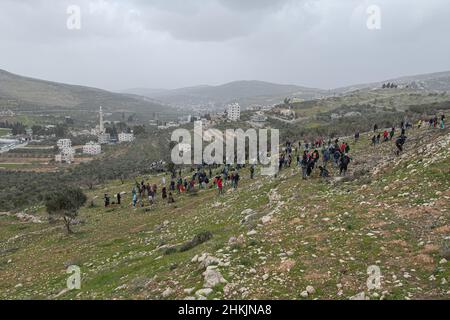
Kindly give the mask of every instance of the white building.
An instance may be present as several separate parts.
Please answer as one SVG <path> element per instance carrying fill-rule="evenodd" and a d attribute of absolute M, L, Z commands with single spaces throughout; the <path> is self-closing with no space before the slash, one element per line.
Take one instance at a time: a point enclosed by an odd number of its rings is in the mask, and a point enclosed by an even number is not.
<path fill-rule="evenodd" d="M 98 143 L 101 144 L 108 144 L 110 141 L 111 140 L 110 135 L 109 133 L 101 133 L 103 134 L 98 134 Z"/>
<path fill-rule="evenodd" d="M 178 123 L 181 124 L 187 124 L 191 122 L 193 117 L 191 116 L 193 115 L 186 115 L 188 116 L 183 116 L 179 118 Z"/>
<path fill-rule="evenodd" d="M 60 139 L 57 141 L 57 145 L 60 150 L 64 149 L 65 148 L 70 148 L 72 147 L 72 143 L 70 139 Z"/>
<path fill-rule="evenodd" d="M 267 121 L 267 116 L 265 116 L 262 112 L 258 112 L 251 117 L 251 121 L 255 122 L 262 123 L 266 121 Z"/>
<path fill-rule="evenodd" d="M 57 154 L 55 157 L 55 161 L 58 162 L 62 163 L 63 162 L 67 163 L 71 163 L 74 161 L 75 149 L 71 147 L 68 147 L 61 149 L 60 154 Z"/>
<path fill-rule="evenodd" d="M 180 125 L 181 124 L 171 121 L 170 122 L 166 122 L 164 125 L 160 125 L 157 127 L 159 130 L 163 130 L 175 127 L 179 127 Z"/>
<path fill-rule="evenodd" d="M 168 122 L 167 121 L 166 125 L 168 128 L 175 127 L 179 127 L 180 125 L 179 123 L 172 121 Z"/>
<path fill-rule="evenodd" d="M 97 155 L 101 153 L 101 145 L 92 141 L 83 146 L 83 153 L 86 154 L 93 155 Z"/>
<path fill-rule="evenodd" d="M 227 106 L 227 115 L 228 119 L 232 121 L 236 121 L 240 119 L 240 106 L 238 103 L 234 103 Z"/>
<path fill-rule="evenodd" d="M 130 142 L 134 141 L 135 138 L 133 133 L 125 133 L 123 132 L 118 134 L 118 138 L 119 142 Z"/>
<path fill-rule="evenodd" d="M 0 111 L 0 116 L 12 117 L 15 116 L 15 113 L 12 111 L 8 109 L 9 110 L 4 110 Z"/>

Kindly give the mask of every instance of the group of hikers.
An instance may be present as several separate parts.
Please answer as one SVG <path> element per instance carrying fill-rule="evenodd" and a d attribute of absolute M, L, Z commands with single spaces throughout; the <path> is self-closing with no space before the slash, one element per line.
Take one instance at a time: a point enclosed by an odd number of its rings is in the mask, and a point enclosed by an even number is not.
<path fill-rule="evenodd" d="M 146 183 L 143 179 L 140 184 L 136 180 L 136 184 L 132 191 L 132 201 L 133 207 L 136 207 L 138 203 L 142 208 L 144 205 L 144 199 L 147 198 L 150 205 L 152 205 L 156 203 L 158 191 L 158 187 L 157 184 Z M 170 204 L 175 202 L 172 191 L 172 189 L 167 190 L 166 184 L 165 177 L 162 178 L 161 199 L 166 202 Z"/>
<path fill-rule="evenodd" d="M 236 190 L 239 184 L 240 178 L 239 169 L 243 166 L 232 167 L 226 164 L 223 169 L 217 175 L 213 177 L 211 166 L 202 165 L 198 167 L 190 178 L 182 178 L 182 172 L 180 168 L 176 179 L 176 174 L 173 170 L 170 183 L 166 187 L 166 178 L 164 175 L 161 180 L 161 186 L 160 196 L 163 202 L 170 204 L 175 203 L 174 193 L 180 194 L 185 193 L 194 193 L 200 189 L 212 188 L 216 187 L 219 194 L 223 194 L 225 185 L 229 185 Z M 158 188 L 157 184 L 150 184 L 142 180 L 139 184 L 137 181 L 132 190 L 132 205 L 134 208 L 139 207 L 144 207 L 147 198 L 150 206 L 155 204 L 158 198 Z M 111 206 L 110 195 L 104 194 L 104 203 L 105 207 Z M 121 192 L 116 195 L 117 201 L 117 205 L 121 205 Z M 251 166 L 250 171 L 253 180 L 255 167 Z M 116 205 L 116 202 L 111 203 Z"/>
<path fill-rule="evenodd" d="M 210 165 L 205 171 L 206 164 L 198 167 L 197 169 L 190 179 L 181 177 L 181 169 L 179 172 L 178 178 L 175 183 L 175 175 L 172 173 L 172 179 L 170 184 L 171 190 L 176 190 L 178 194 L 185 192 L 195 192 L 196 184 L 200 190 L 216 186 L 219 191 L 219 195 L 223 193 L 224 185 L 231 185 L 232 188 L 237 189 L 239 184 L 240 176 L 238 171 L 241 167 L 239 165 L 235 168 L 230 165 L 224 165 L 223 169 L 218 174 L 213 177 L 212 169 Z M 208 174 L 205 172 L 208 171 Z M 209 183 L 212 182 L 212 185 Z"/>
<path fill-rule="evenodd" d="M 406 134 L 406 130 L 414 126 L 409 122 L 402 121 L 400 125 L 400 134 L 395 141 L 396 149 L 397 147 L 396 154 L 398 155 L 403 151 L 403 147 L 405 143 L 407 138 Z M 419 119 L 417 123 L 417 128 L 420 129 L 424 124 L 428 122 L 430 128 L 438 128 L 438 116 L 436 115 L 427 121 Z M 373 146 L 380 144 L 381 138 L 381 132 L 377 131 L 379 129 L 377 124 L 375 124 L 373 130 L 374 134 L 371 140 Z M 384 129 L 383 134 L 383 142 L 392 141 L 394 137 L 396 132 L 396 128 L 392 127 L 389 131 Z M 445 116 L 443 113 L 440 117 L 439 129 L 445 129 Z M 356 141 L 359 137 L 359 132 L 354 136 Z"/>
<path fill-rule="evenodd" d="M 403 150 L 403 146 L 405 143 L 407 138 L 406 135 L 406 130 L 407 128 L 411 128 L 413 126 L 408 122 L 402 122 L 400 126 L 401 132 L 400 136 L 395 140 L 395 144 L 397 148 L 396 154 L 399 155 Z M 394 137 L 396 132 L 396 128 L 392 127 L 388 132 L 388 130 L 384 130 L 382 134 L 383 138 L 382 142 L 385 142 L 392 141 Z M 374 134 L 371 140 L 374 147 L 381 142 L 381 132 L 378 132 L 378 128 L 376 124 L 374 127 Z"/>
<path fill-rule="evenodd" d="M 352 158 L 350 156 L 350 144 L 346 141 L 340 141 L 339 137 L 333 140 L 330 138 L 327 142 L 321 137 L 311 141 L 298 142 L 298 149 L 292 142 L 287 141 L 279 157 L 279 171 L 291 167 L 294 158 L 301 171 L 303 179 L 308 179 L 317 167 L 320 171 L 319 176 L 323 178 L 330 177 L 330 166 L 336 168 L 341 176 L 345 176 Z M 192 176 L 183 178 L 181 168 L 177 174 L 174 168 L 171 172 L 171 178 L 167 187 L 165 175 L 161 179 L 161 200 L 170 204 L 175 203 L 174 194 L 193 193 L 200 189 L 217 188 L 219 196 L 223 194 L 226 186 L 237 189 L 241 178 L 239 170 L 247 165 L 232 166 L 228 164 L 220 165 L 208 165 L 204 164 L 191 169 Z M 132 190 L 132 205 L 135 209 L 138 206 L 143 207 L 146 198 L 150 206 L 156 203 L 158 196 L 158 185 L 137 181 Z M 397 129 L 394 125 L 391 129 L 380 130 L 376 123 L 373 128 L 374 135 L 371 140 L 373 146 L 394 140 Z M 399 129 L 401 134 L 395 138 L 396 154 L 400 154 L 406 141 L 406 130 L 413 127 L 412 123 L 401 121 Z M 429 127 L 438 128 L 438 117 L 434 116 L 427 121 L 419 120 L 416 127 L 420 128 L 428 121 Z M 254 179 L 256 165 L 252 164 L 249 169 L 250 173 L 250 179 Z M 105 207 L 110 206 L 110 195 L 104 194 Z M 440 128 L 445 129 L 445 117 L 443 114 L 440 118 Z M 121 205 L 121 192 L 116 195 L 118 205 Z M 355 143 L 360 139 L 359 131 L 354 134 Z M 213 176 L 213 169 L 217 172 Z"/>
<path fill-rule="evenodd" d="M 294 151 L 293 145 L 290 141 L 286 142 L 286 146 L 279 158 L 279 168 L 280 172 L 284 167 L 291 167 L 292 160 L 295 156 L 297 165 L 302 169 L 302 178 L 307 179 L 313 172 L 314 168 L 318 167 L 320 171 L 320 177 L 330 177 L 330 172 L 328 166 L 329 163 L 333 163 L 335 167 L 339 168 L 340 175 L 345 175 L 348 169 L 348 166 L 351 160 L 349 155 L 350 147 L 347 142 L 340 142 L 338 138 L 333 141 L 329 139 L 327 144 L 321 137 L 310 143 L 305 140 L 304 143 L 300 142 L 298 144 L 298 149 Z M 319 166 L 319 161 L 322 157 L 322 162 Z"/>
<path fill-rule="evenodd" d="M 436 115 L 428 120 L 428 124 L 430 128 L 432 127 L 437 128 L 439 125 L 440 129 L 445 129 L 445 116 L 443 113 L 440 117 L 440 121 L 438 120 L 438 116 Z M 424 124 L 427 122 L 420 119 L 418 122 L 418 128 L 421 128 L 422 124 Z"/>

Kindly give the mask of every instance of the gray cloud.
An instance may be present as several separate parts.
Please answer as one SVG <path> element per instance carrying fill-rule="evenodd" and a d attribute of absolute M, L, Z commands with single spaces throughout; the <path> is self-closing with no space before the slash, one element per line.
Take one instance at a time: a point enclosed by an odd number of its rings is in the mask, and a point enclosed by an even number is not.
<path fill-rule="evenodd" d="M 450 69 L 450 44 L 446 40 L 450 26 L 450 3 L 446 0 L 379 0 L 375 1 L 339 0 L 126 0 L 0 0 L 0 68 L 27 75 L 64 82 L 83 84 L 116 90 L 133 87 L 176 87 L 206 83 L 215 84 L 240 79 L 255 79 L 328 88 L 410 74 Z M 69 4 L 79 4 L 82 14 L 82 28 L 78 32 L 66 29 L 66 9 Z M 381 30 L 373 31 L 366 29 L 367 7 L 376 3 L 381 9 Z"/>

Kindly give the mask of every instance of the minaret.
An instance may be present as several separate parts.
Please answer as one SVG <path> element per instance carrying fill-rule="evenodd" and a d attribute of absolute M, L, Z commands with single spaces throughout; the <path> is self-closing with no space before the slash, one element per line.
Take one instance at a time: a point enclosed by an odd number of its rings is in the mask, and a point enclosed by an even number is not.
<path fill-rule="evenodd" d="M 103 134 L 104 132 L 103 114 L 102 108 L 100 105 L 99 116 L 100 120 L 99 129 L 100 134 Z"/>

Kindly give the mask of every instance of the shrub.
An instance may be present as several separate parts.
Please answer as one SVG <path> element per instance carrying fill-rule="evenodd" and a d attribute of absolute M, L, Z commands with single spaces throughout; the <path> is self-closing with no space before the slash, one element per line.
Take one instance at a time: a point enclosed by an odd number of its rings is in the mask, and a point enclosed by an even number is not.
<path fill-rule="evenodd" d="M 80 208 L 87 202 L 87 198 L 82 191 L 78 188 L 63 188 L 63 189 L 47 195 L 45 202 L 46 209 L 50 216 L 61 216 L 64 222 L 68 233 L 72 233 L 70 226 L 75 218 L 77 217 L 79 208 Z"/>

